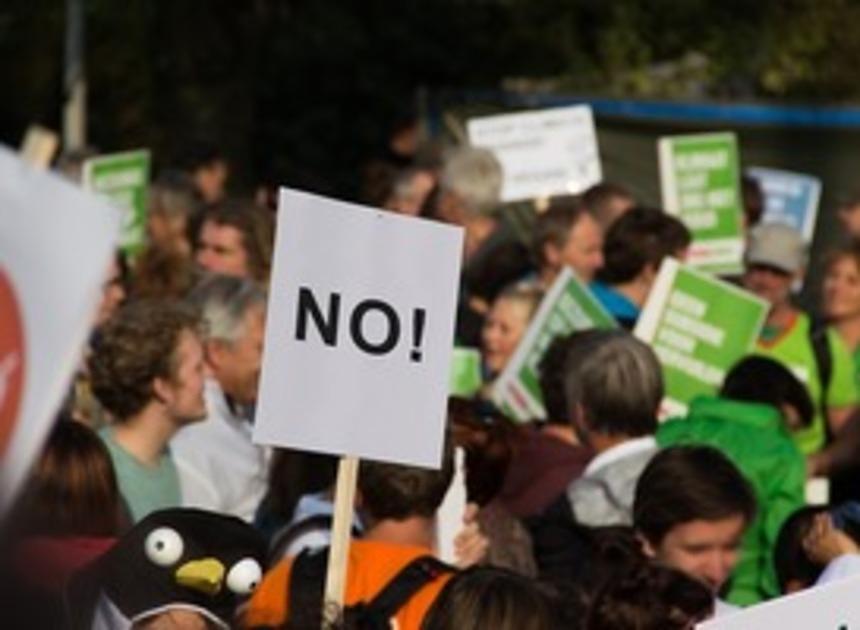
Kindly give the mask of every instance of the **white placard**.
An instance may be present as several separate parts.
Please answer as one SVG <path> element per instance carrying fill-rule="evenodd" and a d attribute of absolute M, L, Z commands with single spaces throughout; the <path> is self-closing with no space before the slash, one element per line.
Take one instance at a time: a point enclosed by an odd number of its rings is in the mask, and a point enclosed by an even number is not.
<path fill-rule="evenodd" d="M 107 203 L 54 175 L 34 170 L 8 150 L 0 148 L 0 508 L 5 509 L 25 476 L 53 420 L 81 357 L 81 352 L 93 320 L 109 264 L 119 237 L 119 216 Z"/>
<path fill-rule="evenodd" d="M 293 448 L 436 468 L 440 467 L 463 238 L 460 228 L 284 189 L 280 191 L 278 225 L 267 322 L 261 386 L 254 432 L 254 441 Z"/>
<path fill-rule="evenodd" d="M 749 630 L 768 629 L 791 630 L 860 630 L 860 576 L 846 579 L 823 586 L 819 586 L 788 596 L 769 601 L 698 625 L 698 630 Z"/>
<path fill-rule="evenodd" d="M 764 196 L 765 205 L 761 223 L 784 223 L 798 230 L 803 235 L 805 243 L 810 246 L 813 241 L 821 194 L 822 184 L 820 179 L 811 175 L 763 167 L 751 167 L 746 170 L 748 175 L 758 180 Z"/>
<path fill-rule="evenodd" d="M 467 126 L 470 143 L 474 146 L 490 149 L 503 166 L 504 179 L 501 197 L 505 202 L 547 197 L 560 194 L 576 194 L 601 181 L 601 169 L 597 139 L 591 107 L 584 105 L 469 119 Z"/>

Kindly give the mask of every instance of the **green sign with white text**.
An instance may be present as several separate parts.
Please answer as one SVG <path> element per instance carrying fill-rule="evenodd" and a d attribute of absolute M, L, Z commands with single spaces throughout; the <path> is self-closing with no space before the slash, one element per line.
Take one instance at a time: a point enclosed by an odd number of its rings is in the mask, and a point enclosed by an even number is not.
<path fill-rule="evenodd" d="M 139 252 L 145 244 L 146 235 L 147 193 L 151 166 L 150 153 L 145 149 L 95 157 L 85 162 L 83 172 L 83 185 L 87 189 L 105 196 L 116 206 L 120 208 L 123 214 L 120 243 L 124 252 L 134 255 Z"/>
<path fill-rule="evenodd" d="M 687 260 L 693 266 L 717 274 L 734 274 L 740 272 L 744 245 L 742 201 L 739 190 L 740 173 L 738 147 L 735 135 L 731 133 L 710 133 L 660 138 L 658 144 L 662 197 L 665 211 L 676 216 L 688 227 L 693 237 Z"/>
<path fill-rule="evenodd" d="M 740 359 L 753 350 L 769 307 L 764 301 L 749 293 L 700 271 L 681 265 L 673 259 L 665 259 L 633 334 L 651 345 L 662 363 L 666 394 L 662 416 L 681 414 L 691 400 L 700 395 L 713 395 L 717 393 L 728 370 Z"/>
<path fill-rule="evenodd" d="M 493 388 L 493 400 L 506 415 L 513 419 L 524 422 L 546 417 L 539 381 L 538 366 L 551 342 L 557 337 L 567 335 L 574 331 L 595 328 L 617 328 L 617 322 L 608 314 L 585 286 L 569 269 L 564 268 L 544 297 L 526 332 L 513 355 Z"/>

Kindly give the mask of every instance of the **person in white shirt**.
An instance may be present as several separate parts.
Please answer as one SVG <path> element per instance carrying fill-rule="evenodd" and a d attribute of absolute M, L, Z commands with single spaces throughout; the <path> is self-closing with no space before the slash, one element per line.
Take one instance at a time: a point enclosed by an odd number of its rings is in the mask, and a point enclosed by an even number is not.
<path fill-rule="evenodd" d="M 639 475 L 658 449 L 654 436 L 657 426 L 656 414 L 664 393 L 661 367 L 652 349 L 625 331 L 594 329 L 571 334 L 564 369 L 565 396 L 574 427 L 582 442 L 594 451 L 595 455 L 580 477 L 572 482 L 567 489 L 567 499 L 575 519 L 579 524 L 593 526 L 630 525 L 634 491 Z"/>
<path fill-rule="evenodd" d="M 184 505 L 228 513 L 250 522 L 265 492 L 267 481 L 268 451 L 252 443 L 253 414 L 257 393 L 261 364 L 266 302 L 264 292 L 250 280 L 220 275 L 210 275 L 191 291 L 190 301 L 198 307 L 208 330 L 204 346 L 206 364 L 210 374 L 205 386 L 207 418 L 187 434 L 177 435 L 171 445 L 179 472 Z"/>

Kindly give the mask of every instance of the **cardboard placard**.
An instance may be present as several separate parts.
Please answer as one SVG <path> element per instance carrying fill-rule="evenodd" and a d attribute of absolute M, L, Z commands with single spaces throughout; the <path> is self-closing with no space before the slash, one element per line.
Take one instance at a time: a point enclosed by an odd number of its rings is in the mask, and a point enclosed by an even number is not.
<path fill-rule="evenodd" d="M 104 155 L 86 160 L 83 167 L 82 182 L 85 189 L 103 195 L 122 211 L 121 246 L 125 252 L 134 255 L 144 247 L 146 239 L 147 193 L 150 178 L 151 162 L 149 150 L 137 150 L 108 155 Z"/>
<path fill-rule="evenodd" d="M 729 370 L 739 359 L 753 351 L 770 306 L 758 297 L 707 274 L 681 264 L 675 259 L 665 258 L 633 334 L 653 347 L 663 367 L 666 396 L 660 416 L 665 417 L 685 414 L 688 403 L 697 395 L 715 395 Z"/>
<path fill-rule="evenodd" d="M 810 175 L 775 169 L 760 167 L 751 167 L 745 170 L 748 175 L 758 180 L 765 198 L 765 207 L 761 223 L 784 223 L 796 229 L 802 234 L 807 245 L 812 245 L 819 207 L 822 184 L 820 179 Z"/>
<path fill-rule="evenodd" d="M 254 431 L 254 441 L 293 448 L 436 468 L 440 466 L 445 422 L 463 237 L 462 229 L 284 189 L 281 194 L 260 391 Z"/>
<path fill-rule="evenodd" d="M 557 337 L 566 335 L 574 331 L 595 328 L 615 328 L 617 323 L 569 268 L 564 267 L 547 292 L 514 353 L 493 387 L 493 401 L 510 418 L 523 422 L 545 418 L 546 414 L 539 382 L 538 366 L 551 342 Z"/>
<path fill-rule="evenodd" d="M 53 421 L 77 367 L 101 297 L 102 286 L 118 239 L 119 217 L 108 204 L 55 175 L 33 169 L 8 150 L 0 148 L 0 512 L 6 509 L 24 478 Z"/>
<path fill-rule="evenodd" d="M 470 144 L 491 150 L 502 164 L 504 179 L 501 197 L 505 202 L 547 197 L 562 194 L 576 194 L 601 181 L 601 168 L 596 134 L 591 107 L 586 104 L 531 112 L 523 112 L 470 119 L 467 126 Z"/>
<path fill-rule="evenodd" d="M 709 133 L 659 138 L 658 151 L 662 197 L 665 211 L 678 217 L 689 229 L 693 238 L 687 260 L 689 264 L 715 274 L 735 274 L 741 272 L 744 241 L 742 217 L 743 211 L 739 188 L 740 173 L 737 141 L 734 133 Z"/>
<path fill-rule="evenodd" d="M 808 589 L 795 594 L 768 601 L 725 616 L 710 620 L 696 626 L 700 630 L 745 630 L 775 628 L 782 630 L 860 630 L 860 599 L 856 596 L 860 589 L 860 575 L 829 584 Z"/>

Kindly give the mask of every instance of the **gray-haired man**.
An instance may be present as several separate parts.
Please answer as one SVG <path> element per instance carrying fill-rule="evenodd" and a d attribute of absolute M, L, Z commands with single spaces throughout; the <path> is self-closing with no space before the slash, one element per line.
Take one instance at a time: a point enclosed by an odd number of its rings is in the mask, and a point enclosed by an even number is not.
<path fill-rule="evenodd" d="M 200 309 L 207 331 L 204 347 L 206 364 L 210 373 L 205 389 L 207 419 L 186 435 L 177 436 L 171 444 L 180 476 L 184 505 L 232 514 L 250 521 L 266 490 L 267 451 L 251 442 L 253 408 L 256 400 L 262 354 L 265 312 L 265 294 L 255 283 L 246 279 L 215 275 L 203 279 L 190 295 L 190 301 Z"/>

